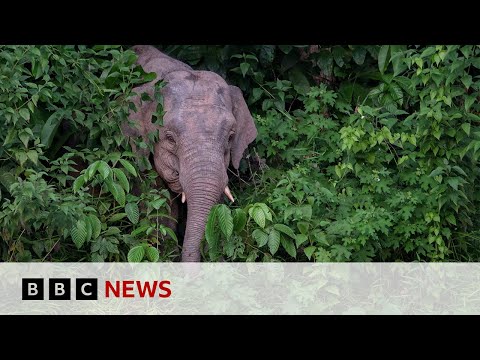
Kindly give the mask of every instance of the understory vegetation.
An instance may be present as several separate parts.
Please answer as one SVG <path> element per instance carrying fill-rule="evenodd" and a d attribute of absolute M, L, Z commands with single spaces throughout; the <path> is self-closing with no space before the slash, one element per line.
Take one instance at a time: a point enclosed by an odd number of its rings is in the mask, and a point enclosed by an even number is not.
<path fill-rule="evenodd" d="M 214 71 L 242 90 L 259 132 L 256 140 L 245 153 L 238 172 L 229 168 L 230 186 L 237 201 L 233 205 L 219 204 L 212 209 L 207 222 L 203 255 L 205 261 L 480 261 L 479 184 L 480 124 L 480 46 L 449 46 L 272 45 L 224 46 L 197 45 L 157 46 L 160 50 L 196 68 Z M 154 78 L 135 65 L 136 55 L 128 46 L 0 46 L 0 261 L 178 261 L 181 239 L 160 219 L 170 219 L 170 196 L 146 157 L 138 160 L 120 129 L 131 107 L 132 88 Z M 152 147 L 138 139 L 137 147 Z M 156 115 L 161 122 L 161 105 Z"/>

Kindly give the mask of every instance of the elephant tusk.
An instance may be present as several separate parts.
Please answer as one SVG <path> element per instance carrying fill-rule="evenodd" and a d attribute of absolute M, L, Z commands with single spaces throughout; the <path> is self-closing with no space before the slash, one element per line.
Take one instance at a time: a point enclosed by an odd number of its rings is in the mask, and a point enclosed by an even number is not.
<path fill-rule="evenodd" d="M 186 196 L 184 192 L 182 192 L 182 196 L 181 201 L 183 203 L 185 203 L 186 199 Z"/>
<path fill-rule="evenodd" d="M 225 195 L 228 197 L 231 202 L 234 202 L 234 199 L 232 195 L 228 186 L 227 185 L 224 191 Z"/>

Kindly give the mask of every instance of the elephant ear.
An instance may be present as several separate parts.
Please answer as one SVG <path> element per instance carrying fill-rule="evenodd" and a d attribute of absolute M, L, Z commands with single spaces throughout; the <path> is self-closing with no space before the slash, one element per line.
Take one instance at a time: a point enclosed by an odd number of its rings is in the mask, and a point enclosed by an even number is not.
<path fill-rule="evenodd" d="M 247 146 L 254 141 L 257 135 L 257 131 L 252 117 L 240 89 L 235 86 L 229 86 L 230 94 L 232 102 L 232 110 L 233 114 L 236 119 L 236 131 L 233 139 L 231 151 L 231 161 L 236 170 L 239 168 L 240 161 Z"/>

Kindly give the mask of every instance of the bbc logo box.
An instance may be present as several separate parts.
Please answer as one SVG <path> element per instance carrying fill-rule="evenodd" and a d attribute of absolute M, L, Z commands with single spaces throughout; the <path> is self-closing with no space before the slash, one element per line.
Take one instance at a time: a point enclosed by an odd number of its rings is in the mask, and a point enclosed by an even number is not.
<path fill-rule="evenodd" d="M 66 278 L 50 278 L 48 281 L 48 300 L 72 300 L 72 279 Z M 45 300 L 45 279 L 41 278 L 24 278 L 22 281 L 22 300 Z M 98 300 L 98 279 L 94 278 L 77 278 L 75 281 L 75 300 Z"/>

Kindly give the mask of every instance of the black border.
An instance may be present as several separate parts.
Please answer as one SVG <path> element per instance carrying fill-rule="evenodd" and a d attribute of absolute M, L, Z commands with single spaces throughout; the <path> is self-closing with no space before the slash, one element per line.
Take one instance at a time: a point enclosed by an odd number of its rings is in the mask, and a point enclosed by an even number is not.
<path fill-rule="evenodd" d="M 318 3 L 289 3 L 266 6 L 262 10 L 257 1 L 254 5 L 242 2 L 229 4 L 228 8 L 220 4 L 208 7 L 205 3 L 191 4 L 174 4 L 175 8 L 167 9 L 163 4 L 128 4 L 104 11 L 98 8 L 79 6 L 66 13 L 46 14 L 22 14 L 21 22 L 12 22 L 17 18 L 13 15 L 10 22 L 0 22 L 0 44 L 153 44 L 344 44 L 474 44 L 479 42 L 480 30 L 477 13 L 472 5 L 463 6 L 459 3 L 444 5 L 429 3 L 407 3 L 371 4 L 364 2 L 356 4 L 327 2 Z"/>

